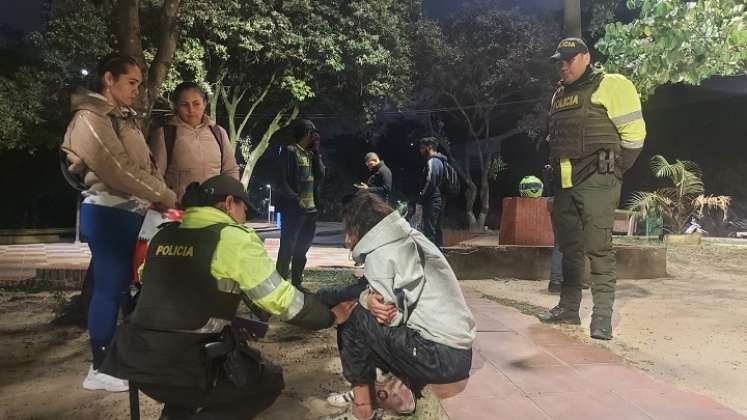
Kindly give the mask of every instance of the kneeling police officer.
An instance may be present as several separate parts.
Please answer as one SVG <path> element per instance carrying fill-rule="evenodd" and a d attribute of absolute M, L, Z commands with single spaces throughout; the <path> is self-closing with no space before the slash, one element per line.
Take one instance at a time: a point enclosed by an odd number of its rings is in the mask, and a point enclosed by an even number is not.
<path fill-rule="evenodd" d="M 279 275 L 255 231 L 244 226 L 250 199 L 240 182 L 226 175 L 217 175 L 200 184 L 194 183 L 188 187 L 183 200 L 186 208 L 182 222 L 166 225 L 151 239 L 142 275 L 142 291 L 132 317 L 118 329 L 102 371 L 135 384 L 148 396 L 165 403 L 161 419 L 249 419 L 271 405 L 284 387 L 281 368 L 264 359 L 259 352 L 251 348 L 231 324 L 243 293 L 257 306 L 293 325 L 316 330 L 344 322 L 353 308 L 348 304 L 328 309 L 312 295 L 305 295 Z"/>

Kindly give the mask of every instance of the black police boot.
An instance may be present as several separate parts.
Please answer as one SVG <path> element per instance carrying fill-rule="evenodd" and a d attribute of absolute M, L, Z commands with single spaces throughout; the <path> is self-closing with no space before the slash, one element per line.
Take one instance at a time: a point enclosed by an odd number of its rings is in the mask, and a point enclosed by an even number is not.
<path fill-rule="evenodd" d="M 602 340 L 610 340 L 613 336 L 612 334 L 611 317 L 609 316 L 592 315 L 592 318 L 590 328 L 590 334 L 591 338 Z"/>
<path fill-rule="evenodd" d="M 580 325 L 580 319 L 578 311 L 564 308 L 559 305 L 546 312 L 538 314 L 537 317 L 541 322 L 551 324 L 561 324 Z"/>

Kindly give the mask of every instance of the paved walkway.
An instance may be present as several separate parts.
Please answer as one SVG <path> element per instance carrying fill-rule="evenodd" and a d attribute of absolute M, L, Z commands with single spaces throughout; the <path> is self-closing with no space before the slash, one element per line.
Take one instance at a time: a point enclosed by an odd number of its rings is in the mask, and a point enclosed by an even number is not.
<path fill-rule="evenodd" d="M 540 324 L 534 317 L 524 315 L 514 309 L 489 301 L 471 289 L 465 289 L 465 296 L 476 318 L 478 335 L 475 345 L 471 378 L 466 390 L 456 397 L 442 402 L 451 420 L 499 419 L 582 420 L 586 419 L 623 420 L 721 420 L 746 418 L 708 398 L 679 390 L 657 381 L 624 364 L 620 357 L 600 347 L 582 343 L 552 327 Z M 3 280 L 15 280 L 33 277 L 36 269 L 86 269 L 90 256 L 87 244 L 69 244 L 0 245 L 0 286 Z M 346 249 L 314 246 L 310 251 L 309 268 L 353 267 Z M 264 242 L 270 256 L 275 258 L 279 239 L 269 238 Z"/>
<path fill-rule="evenodd" d="M 583 420 L 587 419 L 622 420 L 712 420 L 743 419 L 746 418 L 706 397 L 678 390 L 657 381 L 624 364 L 620 357 L 600 347 L 583 343 L 514 309 L 493 302 L 470 290 L 466 290 L 465 295 L 476 318 L 478 333 L 473 360 L 471 378 L 465 391 L 456 397 L 442 402 L 451 420 L 473 420 L 477 419 L 522 420 Z"/>
<path fill-rule="evenodd" d="M 90 260 L 90 252 L 87 243 L 57 243 L 55 244 L 37 244 L 0 246 L 0 286 L 3 281 L 10 282 L 34 278 L 37 270 L 86 270 Z M 307 269 L 352 268 L 354 262 L 350 259 L 348 250 L 338 247 L 322 247 L 314 246 L 309 250 Z M 276 238 L 266 238 L 265 243 L 265 248 L 271 258 L 276 259 L 280 240 Z"/>

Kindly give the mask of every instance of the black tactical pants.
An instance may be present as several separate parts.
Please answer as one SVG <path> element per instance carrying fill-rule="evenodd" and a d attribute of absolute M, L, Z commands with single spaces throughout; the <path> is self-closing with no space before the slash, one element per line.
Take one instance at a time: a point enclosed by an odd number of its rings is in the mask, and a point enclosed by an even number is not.
<path fill-rule="evenodd" d="M 293 212 L 288 212 L 287 214 L 283 214 L 280 244 L 276 266 L 278 273 L 285 279 L 289 279 L 290 273 L 292 283 L 296 286 L 300 286 L 303 279 L 303 274 L 307 261 L 306 254 L 311 246 L 316 230 L 317 213 Z"/>
<path fill-rule="evenodd" d="M 270 407 L 280 394 L 284 386 L 281 368 L 264 360 L 262 371 L 253 371 L 253 377 L 249 377 L 249 385 L 238 388 L 228 379 L 223 370 L 219 370 L 216 384 L 210 393 L 200 388 L 169 386 L 171 385 L 138 384 L 139 389 L 152 398 L 165 404 L 160 419 L 177 420 L 185 419 L 194 420 L 234 420 L 243 420 L 253 418 L 266 409 Z"/>
<path fill-rule="evenodd" d="M 472 350 L 455 349 L 423 338 L 418 332 L 405 326 L 390 327 L 379 324 L 370 312 L 358 305 L 346 323 L 338 327 L 338 342 L 344 377 L 354 386 L 373 383 L 375 379 L 375 367 L 392 373 L 400 379 L 419 397 L 423 388 L 429 384 L 445 384 L 459 381 L 468 377 L 471 368 Z"/>
<path fill-rule="evenodd" d="M 585 270 L 585 257 L 590 258 L 591 274 L 591 288 L 594 306 L 592 314 L 607 319 L 611 318 L 614 301 L 616 282 L 616 262 L 612 244 L 612 228 L 614 221 L 614 213 L 619 202 L 621 183 L 615 174 L 594 174 L 580 184 L 566 189 L 560 189 L 556 195 L 552 214 L 553 222 L 562 256 L 562 268 L 563 280 L 559 306 L 577 311 L 580 307 L 582 282 Z"/>

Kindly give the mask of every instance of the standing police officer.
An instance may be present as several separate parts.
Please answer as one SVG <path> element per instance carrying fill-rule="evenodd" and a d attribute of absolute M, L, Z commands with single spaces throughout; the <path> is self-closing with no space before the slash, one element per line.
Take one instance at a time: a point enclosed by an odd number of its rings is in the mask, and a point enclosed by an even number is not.
<path fill-rule="evenodd" d="M 320 329 L 344 322 L 352 309 L 349 304 L 341 304 L 331 310 L 324 306 L 312 295 L 304 294 L 279 275 L 254 231 L 243 226 L 250 199 L 240 182 L 227 174 L 210 178 L 200 185 L 193 183 L 188 187 L 183 199 L 186 209 L 182 224 L 174 223 L 162 228 L 150 242 L 142 276 L 143 288 L 132 318 L 118 329 L 102 371 L 115 377 L 127 379 L 150 397 L 165 403 L 161 419 L 249 419 L 272 404 L 284 387 L 281 368 L 264 359 L 258 351 L 250 348 L 232 322 L 243 293 L 257 306 L 289 323 L 310 329 Z"/>
<path fill-rule="evenodd" d="M 560 42 L 552 59 L 557 62 L 561 75 L 561 83 L 553 98 L 550 111 L 549 142 L 557 189 L 552 216 L 563 258 L 562 264 L 563 280 L 559 305 L 538 317 L 544 322 L 555 323 L 580 324 L 579 310 L 581 299 L 581 287 L 585 269 L 584 256 L 591 259 L 591 288 L 593 299 L 593 309 L 590 332 L 592 338 L 608 340 L 612 338 L 611 321 L 616 283 L 615 256 L 612 246 L 612 229 L 615 210 L 618 206 L 623 173 L 633 165 L 643 146 L 646 132 L 638 93 L 632 83 L 622 75 L 605 73 L 590 66 L 591 56 L 585 43 L 580 38 L 566 38 Z"/>

